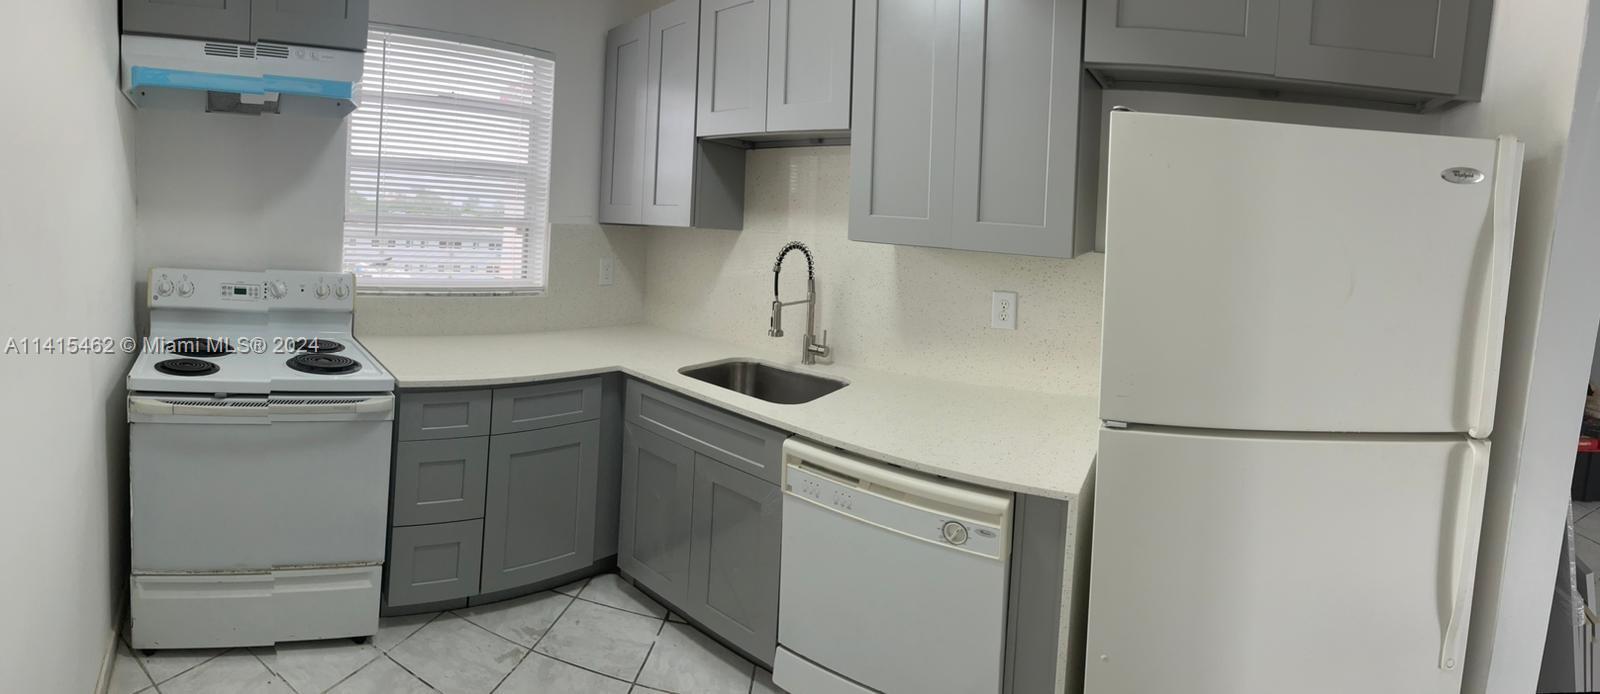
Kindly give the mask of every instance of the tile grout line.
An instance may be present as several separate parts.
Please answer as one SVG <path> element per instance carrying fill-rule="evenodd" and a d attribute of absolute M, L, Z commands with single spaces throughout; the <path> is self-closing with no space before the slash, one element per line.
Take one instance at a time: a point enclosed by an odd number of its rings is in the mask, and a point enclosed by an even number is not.
<path fill-rule="evenodd" d="M 435 613 L 426 621 L 397 642 L 387 650 L 373 645 L 380 655 L 336 683 L 330 689 L 337 686 L 380 659 L 386 659 L 431 689 L 438 690 L 425 679 L 389 656 L 389 652 L 396 648 L 435 621 L 448 610 L 442 610 Z"/>
<path fill-rule="evenodd" d="M 152 684 L 152 688 L 156 688 L 159 692 L 159 685 L 170 682 L 175 679 L 197 668 L 198 668 L 235 649 L 231 648 L 224 648 L 218 652 L 191 666 L 172 675 L 164 680 L 158 682 L 149 673 L 147 668 L 145 673 L 151 678 Z M 139 659 L 136 652 L 136 660 Z M 143 666 L 142 660 L 140 665 Z"/>
<path fill-rule="evenodd" d="M 521 657 L 513 667 L 508 670 L 490 691 L 489 694 L 494 694 L 515 671 L 520 668 L 537 646 L 555 626 L 575 601 L 574 596 L 550 624 L 533 644 L 527 647 Z M 509 642 L 510 640 L 472 621 L 467 617 L 458 615 L 465 621 Z M 511 642 L 518 648 L 523 648 L 520 643 Z M 566 595 L 551 590 L 551 594 Z"/>
<path fill-rule="evenodd" d="M 326 694 L 352 678 L 357 674 L 374 663 L 387 656 L 382 650 L 374 647 L 374 650 L 377 651 L 378 655 L 355 669 L 328 687 L 322 690 L 321 694 Z"/>
<path fill-rule="evenodd" d="M 298 689 L 269 666 L 265 662 L 252 648 L 245 648 L 244 650 L 262 666 L 272 677 L 282 682 L 292 692 L 296 694 L 301 694 Z M 275 644 L 271 648 L 276 649 Z"/>
<path fill-rule="evenodd" d="M 130 655 L 138 668 L 145 676 L 147 680 L 151 683 L 149 687 L 135 691 L 135 694 L 151 690 L 155 690 L 159 693 L 158 684 L 145 665 L 142 659 L 123 635 L 119 628 L 118 638 L 119 642 L 129 650 Z"/>
<path fill-rule="evenodd" d="M 652 642 L 633 679 L 631 684 L 649 688 L 649 685 L 644 685 L 638 681 L 644 668 L 648 663 L 655 647 L 658 643 L 667 623 L 667 618 L 663 616 L 661 625 L 658 626 L 656 637 Z"/>

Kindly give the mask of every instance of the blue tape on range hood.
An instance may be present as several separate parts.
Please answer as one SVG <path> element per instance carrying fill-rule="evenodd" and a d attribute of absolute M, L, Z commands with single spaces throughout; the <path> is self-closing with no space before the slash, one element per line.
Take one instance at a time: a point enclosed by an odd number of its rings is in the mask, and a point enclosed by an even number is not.
<path fill-rule="evenodd" d="M 260 78 L 245 76 L 134 66 L 130 75 L 132 88 L 151 87 L 252 94 L 274 93 L 337 99 L 353 99 L 354 84 L 347 82 L 310 78 L 267 75 Z"/>

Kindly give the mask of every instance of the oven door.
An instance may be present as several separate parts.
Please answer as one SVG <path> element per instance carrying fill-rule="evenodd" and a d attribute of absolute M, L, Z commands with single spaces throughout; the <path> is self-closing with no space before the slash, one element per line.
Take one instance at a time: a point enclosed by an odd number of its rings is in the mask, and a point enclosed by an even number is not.
<path fill-rule="evenodd" d="M 381 563 L 384 557 L 394 396 L 390 395 L 246 396 L 219 398 L 135 394 L 129 398 L 132 567 L 135 572 L 212 572 Z"/>

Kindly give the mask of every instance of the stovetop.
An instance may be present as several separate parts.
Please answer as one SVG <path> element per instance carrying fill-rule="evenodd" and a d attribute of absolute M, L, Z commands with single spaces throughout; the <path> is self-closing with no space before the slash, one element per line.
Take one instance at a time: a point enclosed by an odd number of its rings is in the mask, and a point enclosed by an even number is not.
<path fill-rule="evenodd" d="M 249 394 L 315 392 L 392 392 L 393 376 L 351 335 L 354 279 L 350 274 L 281 271 L 253 272 L 189 270 L 160 268 L 151 271 L 147 298 L 151 319 L 151 335 L 126 377 L 129 391 L 223 394 Z"/>

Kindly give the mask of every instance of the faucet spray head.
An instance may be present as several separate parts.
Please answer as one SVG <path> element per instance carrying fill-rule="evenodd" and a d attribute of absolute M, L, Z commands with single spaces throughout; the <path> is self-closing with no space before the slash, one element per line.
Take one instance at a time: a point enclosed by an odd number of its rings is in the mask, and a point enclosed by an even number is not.
<path fill-rule="evenodd" d="M 781 337 L 785 334 L 782 328 L 782 304 L 779 300 L 773 299 L 771 306 L 771 316 L 769 320 L 769 328 L 768 333 L 770 337 Z"/>

